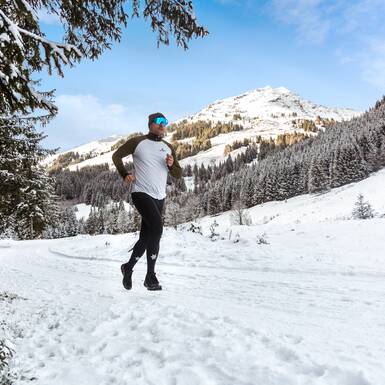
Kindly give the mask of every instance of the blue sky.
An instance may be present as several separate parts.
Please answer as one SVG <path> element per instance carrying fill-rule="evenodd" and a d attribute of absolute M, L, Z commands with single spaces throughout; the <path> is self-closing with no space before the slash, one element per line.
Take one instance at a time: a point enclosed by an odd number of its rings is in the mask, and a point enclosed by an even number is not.
<path fill-rule="evenodd" d="M 241 0 L 194 0 L 197 19 L 211 32 L 208 37 L 191 41 L 189 50 L 185 51 L 174 44 L 157 48 L 155 35 L 144 21 L 133 19 L 125 31 L 121 43 L 115 44 L 96 61 L 86 60 L 72 68 L 64 68 L 65 78 L 41 74 L 43 89 L 56 89 L 56 101 L 60 114 L 43 130 L 48 135 L 43 144 L 49 148 L 58 147 L 63 150 L 114 134 L 126 134 L 136 131 L 145 131 L 147 115 L 157 111 L 163 112 L 171 121 L 196 112 L 213 101 L 264 86 L 283 86 L 316 103 L 332 106 L 365 110 L 372 106 L 385 92 L 385 27 L 381 17 L 385 12 L 385 2 L 381 0 L 267 0 L 263 1 Z M 46 14 L 42 18 L 48 38 L 58 39 L 59 26 Z"/>

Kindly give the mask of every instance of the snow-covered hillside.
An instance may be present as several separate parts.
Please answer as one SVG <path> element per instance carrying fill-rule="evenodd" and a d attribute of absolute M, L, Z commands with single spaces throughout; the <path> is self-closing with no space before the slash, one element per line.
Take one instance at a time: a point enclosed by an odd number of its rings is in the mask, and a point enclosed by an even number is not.
<path fill-rule="evenodd" d="M 246 124 L 257 123 L 262 120 L 272 121 L 276 119 L 284 123 L 288 118 L 293 119 L 293 112 L 296 118 L 301 119 L 314 119 L 318 116 L 325 118 L 332 118 L 337 121 L 348 120 L 357 115 L 357 111 L 351 109 L 341 108 L 331 108 L 316 104 L 301 98 L 296 94 L 284 87 L 273 88 L 268 86 L 256 89 L 240 95 L 231 97 L 216 101 L 197 113 L 186 118 L 190 120 L 194 120 L 233 121 L 233 114 L 240 114 L 240 121 Z"/>
<path fill-rule="evenodd" d="M 202 163 L 206 165 L 212 162 L 221 162 L 224 158 L 224 149 L 226 144 L 231 144 L 235 141 L 240 141 L 246 138 L 252 139 L 260 135 L 265 138 L 274 138 L 278 135 L 302 130 L 293 126 L 292 121 L 304 119 L 315 121 L 319 117 L 325 119 L 334 119 L 335 121 L 348 120 L 362 113 L 349 109 L 330 108 L 318 105 L 301 98 L 296 94 L 283 87 L 274 88 L 270 87 L 265 87 L 250 91 L 240 95 L 216 101 L 195 114 L 176 121 L 175 124 L 182 120 L 193 121 L 203 120 L 210 121 L 231 122 L 244 125 L 244 130 L 219 135 L 211 139 L 212 148 L 196 155 L 182 160 L 181 164 L 184 165 L 197 163 L 198 165 Z M 112 166 L 112 151 L 108 150 L 123 136 L 113 136 L 106 139 L 89 143 L 69 151 L 77 152 L 81 155 L 91 154 L 92 158 L 67 167 L 71 170 L 91 165 L 106 163 Z M 57 154 L 46 159 L 45 163 L 49 164 L 61 154 Z M 171 142 L 172 132 L 164 138 Z M 239 148 L 233 155 L 243 150 Z"/>
<path fill-rule="evenodd" d="M 94 160 L 99 159 L 95 164 L 99 164 L 106 163 L 102 160 L 105 158 L 101 154 L 109 153 L 109 158 L 111 158 L 111 148 L 114 144 L 126 136 L 113 135 L 112 136 L 81 145 L 70 150 L 49 156 L 45 158 L 42 164 L 51 164 L 59 155 L 64 154 L 70 152 L 78 153 L 80 155 L 85 155 L 89 154 L 91 158 L 90 160 Z"/>
<path fill-rule="evenodd" d="M 381 215 L 385 215 L 385 197 L 378 191 L 385 191 L 385 169 L 383 169 L 358 182 L 351 183 L 322 194 L 308 194 L 294 197 L 285 201 L 275 201 L 264 203 L 246 210 L 252 215 L 257 224 L 261 224 L 272 221 L 275 223 L 296 223 L 319 222 L 323 221 L 347 219 L 351 216 L 351 212 L 359 194 L 363 194 L 366 200 L 370 202 L 377 214 Z M 87 220 L 92 206 L 82 203 L 76 205 L 77 210 L 76 215 L 78 219 L 82 218 Z M 220 215 L 227 218 L 226 222 L 230 222 L 231 210 Z M 200 220 L 201 224 L 212 220 L 210 216 Z M 128 212 L 129 204 L 125 201 L 125 207 Z"/>
<path fill-rule="evenodd" d="M 137 234 L 89 236 L 85 235 L 59 240 L 16 241 L 0 240 L 0 311 L 3 337 L 15 352 L 10 366 L 18 375 L 15 385 L 27 383 L 65 385 L 143 385 L 155 384 L 168 385 L 243 385 L 247 384 L 282 385 L 381 385 L 385 383 L 384 313 L 385 305 L 385 249 L 384 234 L 385 218 L 378 217 L 370 220 L 347 220 L 358 192 L 363 193 L 379 214 L 385 213 L 385 198 L 380 192 L 385 188 L 385 169 L 365 180 L 319 196 L 303 196 L 280 202 L 272 202 L 249 209 L 253 224 L 249 226 L 232 226 L 228 213 L 200 219 L 203 235 L 187 231 L 188 224 L 177 230 L 166 228 L 162 240 L 157 272 L 164 289 L 160 292 L 147 292 L 142 284 L 145 273 L 145 257 L 140 261 L 133 275 L 133 289 L 127 293 L 121 285 L 120 264 L 128 259 L 128 251 L 137 238 Z M 213 242 L 208 236 L 215 219 L 219 239 Z"/>

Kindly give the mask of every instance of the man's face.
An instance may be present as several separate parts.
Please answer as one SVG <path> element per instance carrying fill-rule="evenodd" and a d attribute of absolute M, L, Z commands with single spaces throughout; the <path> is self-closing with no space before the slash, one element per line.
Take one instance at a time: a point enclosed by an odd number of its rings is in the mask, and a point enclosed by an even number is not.
<path fill-rule="evenodd" d="M 160 136 L 164 136 L 166 133 L 166 129 L 164 125 L 162 124 L 157 124 L 153 122 L 153 123 L 150 124 L 150 132 L 151 132 L 156 135 Z"/>

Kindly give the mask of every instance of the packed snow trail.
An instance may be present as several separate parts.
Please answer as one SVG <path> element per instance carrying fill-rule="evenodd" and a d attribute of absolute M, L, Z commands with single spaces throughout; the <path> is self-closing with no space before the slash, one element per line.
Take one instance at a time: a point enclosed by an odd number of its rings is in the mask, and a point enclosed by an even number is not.
<path fill-rule="evenodd" d="M 0 300 L 1 322 L 5 322 L 7 338 L 13 342 L 15 354 L 14 366 L 20 375 L 15 384 L 33 383 L 40 385 L 142 384 L 177 385 L 256 385 L 300 384 L 307 385 L 381 385 L 385 383 L 385 295 L 385 248 L 381 236 L 385 223 L 383 218 L 369 221 L 343 221 L 332 223 L 239 227 L 232 230 L 241 234 L 236 244 L 230 232 L 214 243 L 203 235 L 165 229 L 157 271 L 164 290 L 160 292 L 148 292 L 143 286 L 145 271 L 145 257 L 140 261 L 133 274 L 133 290 L 125 291 L 121 284 L 120 263 L 127 259 L 127 251 L 138 234 L 86 236 L 56 240 L 26 241 L 18 242 L 0 241 L 0 291 L 16 294 L 19 298 L 8 301 Z M 257 244 L 255 235 L 266 231 L 269 244 Z"/>

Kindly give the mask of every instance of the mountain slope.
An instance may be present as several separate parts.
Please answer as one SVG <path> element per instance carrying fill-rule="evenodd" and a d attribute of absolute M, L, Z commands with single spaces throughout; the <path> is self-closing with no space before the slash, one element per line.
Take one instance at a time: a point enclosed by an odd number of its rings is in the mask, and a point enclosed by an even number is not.
<path fill-rule="evenodd" d="M 96 161 L 96 159 L 103 156 L 102 154 L 109 153 L 111 152 L 111 147 L 121 139 L 126 137 L 123 135 L 112 135 L 112 136 L 102 139 L 90 142 L 79 146 L 67 151 L 52 155 L 46 158 L 43 163 L 49 165 L 56 159 L 61 155 L 66 154 L 70 152 L 78 153 L 80 155 L 88 156 Z M 104 163 L 102 160 L 103 158 L 98 159 L 96 164 Z"/>
<path fill-rule="evenodd" d="M 217 122 L 232 122 L 243 126 L 244 130 L 221 134 L 211 139 L 212 147 L 208 150 L 191 157 L 186 158 L 181 161 L 182 166 L 189 164 L 208 164 L 212 162 L 218 162 L 224 159 L 224 151 L 226 144 L 231 144 L 235 141 L 242 141 L 246 138 L 253 139 L 260 135 L 264 138 L 274 138 L 283 133 L 304 132 L 299 126 L 293 125 L 293 121 L 309 120 L 315 122 L 318 128 L 322 129 L 322 122 L 318 118 L 338 121 L 350 119 L 362 113 L 349 109 L 341 109 L 324 107 L 302 99 L 294 93 L 283 87 L 276 88 L 264 87 L 236 96 L 217 101 L 204 108 L 198 113 L 179 120 L 175 124 L 184 120 L 191 122 L 202 120 Z M 90 158 L 69 166 L 70 170 L 98 164 L 107 163 L 112 166 L 111 158 L 113 151 L 107 151 L 125 136 L 113 136 L 108 138 L 86 144 L 70 150 Z M 45 160 L 45 164 L 49 164 L 61 154 L 57 154 Z M 172 131 L 164 138 L 168 141 L 172 141 Z M 194 138 L 188 138 L 183 140 L 189 142 Z M 244 149 L 238 149 L 233 155 Z"/>
<path fill-rule="evenodd" d="M 296 94 L 284 87 L 273 88 L 269 86 L 256 89 L 237 96 L 231 97 L 216 101 L 197 113 L 186 118 L 190 120 L 194 120 L 233 121 L 233 114 L 240 114 L 239 120 L 247 126 L 263 121 L 269 121 L 286 122 L 288 118 L 292 118 L 294 113 L 296 118 L 303 119 L 315 119 L 319 116 L 324 118 L 328 117 L 337 121 L 348 120 L 357 115 L 357 111 L 350 109 L 344 109 L 330 108 L 316 104 L 301 98 Z"/>
<path fill-rule="evenodd" d="M 365 199 L 369 201 L 378 216 L 385 216 L 385 197 L 377 192 L 385 190 L 385 168 L 360 181 L 348 184 L 341 187 L 335 188 L 328 192 L 321 194 L 305 194 L 288 199 L 285 201 L 274 201 L 263 203 L 245 210 L 253 219 L 253 223 L 259 225 L 268 223 L 285 225 L 316 222 L 325 222 L 349 219 L 359 194 L 363 194 Z M 227 227 L 230 223 L 232 211 L 228 211 L 218 215 L 202 217 L 199 221 L 205 231 L 209 233 L 209 227 L 214 220 L 220 218 L 219 222 L 225 223 Z M 78 204 L 77 219 L 83 218 L 87 220 L 91 207 L 90 205 Z"/>

